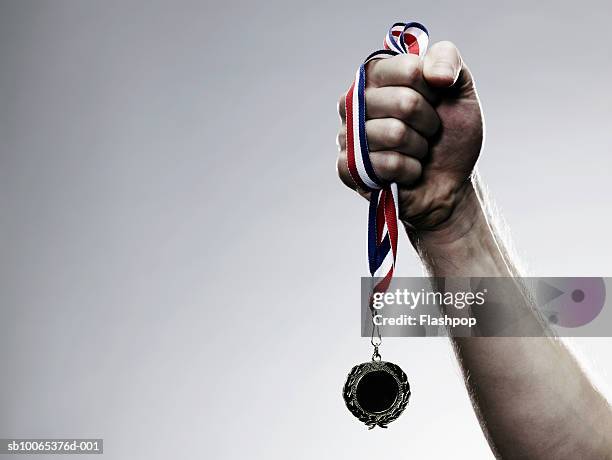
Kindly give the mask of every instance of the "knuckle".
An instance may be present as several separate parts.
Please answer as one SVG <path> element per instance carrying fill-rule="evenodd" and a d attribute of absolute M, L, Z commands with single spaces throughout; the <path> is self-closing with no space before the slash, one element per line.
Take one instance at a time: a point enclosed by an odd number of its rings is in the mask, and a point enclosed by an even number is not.
<path fill-rule="evenodd" d="M 338 133 L 336 139 L 336 147 L 337 145 L 339 151 L 343 150 L 345 148 L 346 140 L 346 129 L 344 125 L 343 126 Z"/>
<path fill-rule="evenodd" d="M 420 162 L 415 160 L 415 161 L 411 162 L 411 167 L 409 168 L 410 176 L 410 180 L 416 180 L 420 178 L 422 173 L 422 166 Z"/>
<path fill-rule="evenodd" d="M 340 151 L 336 160 L 336 172 L 341 182 L 346 186 L 354 190 L 355 185 L 348 171 L 346 164 L 346 151 Z"/>
<path fill-rule="evenodd" d="M 384 155 L 384 166 L 383 166 L 386 178 L 390 180 L 397 177 L 402 172 L 403 166 L 403 162 L 400 154 L 396 152 L 392 152 Z"/>
<path fill-rule="evenodd" d="M 418 159 L 422 159 L 426 157 L 428 153 L 429 149 L 429 144 L 427 140 L 423 137 L 415 133 L 411 137 L 407 147 L 408 148 L 407 153 L 412 157 Z"/>
<path fill-rule="evenodd" d="M 392 119 L 388 121 L 388 125 L 386 131 L 386 135 L 388 139 L 390 146 L 397 146 L 401 145 L 404 141 L 407 133 L 407 129 L 405 124 L 399 120 Z"/>
<path fill-rule="evenodd" d="M 404 89 L 398 94 L 397 100 L 398 110 L 399 114 L 403 117 L 408 117 L 414 114 L 416 110 L 418 102 L 418 99 L 415 93 L 411 91 L 406 88 L 402 88 Z"/>
<path fill-rule="evenodd" d="M 401 56 L 405 62 L 401 64 L 403 68 L 402 71 L 404 73 L 407 83 L 410 84 L 417 82 L 420 78 L 422 72 L 420 59 L 416 56 L 411 54 L 401 55 Z"/>
<path fill-rule="evenodd" d="M 376 86 L 382 86 L 383 80 L 382 75 L 380 75 L 381 72 L 376 69 L 377 64 L 379 64 L 379 60 L 375 59 L 367 63 L 365 68 L 366 72 L 366 87 Z"/>
<path fill-rule="evenodd" d="M 342 119 L 345 117 L 345 94 L 343 94 L 338 98 L 337 107 L 337 111 L 339 115 Z"/>

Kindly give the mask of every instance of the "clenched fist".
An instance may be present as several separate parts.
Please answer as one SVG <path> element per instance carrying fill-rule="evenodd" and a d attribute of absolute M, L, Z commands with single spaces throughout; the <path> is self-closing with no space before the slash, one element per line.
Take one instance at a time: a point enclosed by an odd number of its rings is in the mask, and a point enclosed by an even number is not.
<path fill-rule="evenodd" d="M 448 220 L 464 196 L 471 188 L 471 175 L 480 152 L 483 140 L 483 123 L 481 109 L 472 77 L 455 46 L 449 42 L 440 42 L 433 45 L 422 60 L 415 55 L 403 54 L 390 58 L 371 61 L 366 68 L 366 131 L 373 167 L 379 178 L 389 182 L 397 182 L 399 191 L 399 217 L 407 227 L 418 230 L 433 230 Z M 339 176 L 345 184 L 367 198 L 366 191 L 358 190 L 348 171 L 346 156 L 345 100 L 343 95 L 338 106 L 343 125 L 338 135 L 339 154 L 337 165 Z"/>

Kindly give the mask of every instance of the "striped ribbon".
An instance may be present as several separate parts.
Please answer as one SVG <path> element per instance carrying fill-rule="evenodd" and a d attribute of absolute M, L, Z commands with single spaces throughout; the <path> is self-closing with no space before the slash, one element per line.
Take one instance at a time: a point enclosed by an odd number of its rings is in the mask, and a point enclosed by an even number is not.
<path fill-rule="evenodd" d="M 377 177 L 369 157 L 369 150 L 365 127 L 366 116 L 365 87 L 366 75 L 365 68 L 367 63 L 373 60 L 389 58 L 401 54 L 414 54 L 422 57 L 425 53 L 429 39 L 427 29 L 422 25 L 416 22 L 396 23 L 390 29 L 384 40 L 384 49 L 370 54 L 356 72 L 355 80 L 346 95 L 346 144 L 348 169 L 353 180 L 360 189 L 371 192 L 368 222 L 368 254 L 370 276 L 382 278 L 374 287 L 374 292 L 383 292 L 387 290 L 394 273 L 397 252 L 398 230 L 398 189 L 395 183 L 388 184 Z"/>

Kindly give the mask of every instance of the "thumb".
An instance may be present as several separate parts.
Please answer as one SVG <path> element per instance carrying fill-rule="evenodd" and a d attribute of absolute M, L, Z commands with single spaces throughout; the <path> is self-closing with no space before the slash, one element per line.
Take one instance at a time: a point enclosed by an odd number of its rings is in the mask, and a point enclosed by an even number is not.
<path fill-rule="evenodd" d="M 464 65 L 462 58 L 456 46 L 452 43 L 448 41 L 442 41 L 434 44 L 429 50 L 424 58 L 423 71 L 424 78 L 430 86 L 437 88 L 448 88 L 452 86 L 458 86 L 463 87 L 467 85 L 471 86 L 472 80 L 469 71 Z"/>

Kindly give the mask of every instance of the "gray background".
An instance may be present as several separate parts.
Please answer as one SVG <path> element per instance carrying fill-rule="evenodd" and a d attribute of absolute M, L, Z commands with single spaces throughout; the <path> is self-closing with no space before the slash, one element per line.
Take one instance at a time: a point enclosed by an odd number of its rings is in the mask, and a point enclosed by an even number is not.
<path fill-rule="evenodd" d="M 407 412 L 387 430 L 369 432 L 346 411 L 339 393 L 349 367 L 370 357 L 368 341 L 359 337 L 359 277 L 365 274 L 365 202 L 344 189 L 335 176 L 336 101 L 363 57 L 379 46 L 389 24 L 401 19 L 417 19 L 429 26 L 433 40 L 455 40 L 476 75 L 487 121 L 487 140 L 480 168 L 508 222 L 523 261 L 533 276 L 611 275 L 609 185 L 612 62 L 609 58 L 609 4 L 602 2 L 446 2 L 303 1 L 299 2 L 4 1 L 0 3 L 0 431 L 1 437 L 104 437 L 107 458 L 378 458 L 410 455 L 414 458 L 490 458 L 446 339 L 386 339 L 382 355 L 399 363 L 410 376 L 414 394 Z M 606 393 L 612 380 L 611 339 L 577 341 L 576 348 Z M 398 271 L 404 277 L 422 272 L 406 239 L 402 239 Z"/>

